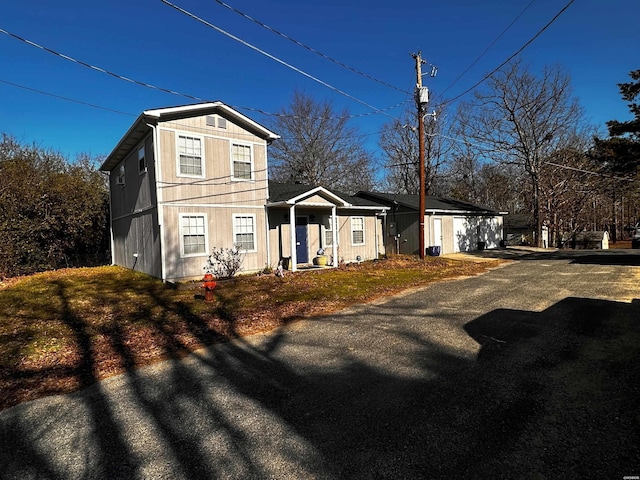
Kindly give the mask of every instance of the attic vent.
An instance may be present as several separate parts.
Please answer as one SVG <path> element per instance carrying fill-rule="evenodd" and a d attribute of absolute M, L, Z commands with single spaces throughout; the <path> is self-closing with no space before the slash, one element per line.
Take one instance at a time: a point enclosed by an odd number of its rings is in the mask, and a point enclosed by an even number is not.
<path fill-rule="evenodd" d="M 206 117 L 206 125 L 215 127 L 216 125 L 216 120 L 215 116 L 211 115 L 207 116 Z"/>
<path fill-rule="evenodd" d="M 225 129 L 227 128 L 227 122 L 225 118 L 219 117 L 218 118 L 218 128 Z"/>
<path fill-rule="evenodd" d="M 123 175 L 119 175 L 116 180 L 116 184 L 119 185 L 124 186 L 125 184 L 125 179 Z"/>

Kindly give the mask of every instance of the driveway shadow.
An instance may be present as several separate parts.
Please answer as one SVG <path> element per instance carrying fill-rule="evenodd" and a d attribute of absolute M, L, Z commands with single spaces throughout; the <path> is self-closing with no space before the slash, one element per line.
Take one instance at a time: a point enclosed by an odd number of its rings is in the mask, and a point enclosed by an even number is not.
<path fill-rule="evenodd" d="M 569 297 L 542 312 L 497 309 L 470 322 L 457 332 L 461 340 L 474 339 L 481 347 L 477 358 L 463 355 L 447 341 L 437 341 L 415 333 L 414 325 L 431 321 L 416 311 L 406 326 L 391 324 L 386 330 L 363 326 L 357 310 L 308 326 L 328 335 L 306 336 L 284 328 L 261 341 L 239 340 L 194 353 L 186 359 L 170 361 L 151 369 L 133 370 L 111 382 L 104 382 L 62 401 L 24 404 L 0 413 L 0 477 L 5 478 L 191 478 L 365 478 L 616 478 L 640 470 L 637 414 L 639 407 L 640 305 Z M 113 340 L 124 359 L 134 355 L 114 330 Z M 194 325 L 193 331 L 205 338 L 210 334 L 203 325 Z"/>

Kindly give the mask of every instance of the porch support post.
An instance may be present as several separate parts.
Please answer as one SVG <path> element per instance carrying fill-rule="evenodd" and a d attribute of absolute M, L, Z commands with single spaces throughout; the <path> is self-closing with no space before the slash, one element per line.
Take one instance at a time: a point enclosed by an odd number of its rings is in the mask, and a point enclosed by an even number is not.
<path fill-rule="evenodd" d="M 291 259 L 290 270 L 293 272 L 297 271 L 297 257 L 296 230 L 295 203 L 290 208 L 289 214 L 290 220 L 290 239 Z"/>
<path fill-rule="evenodd" d="M 267 207 L 265 204 L 265 224 L 266 246 L 267 251 L 266 249 L 267 266 L 271 266 L 270 233 L 269 212 Z"/>
<path fill-rule="evenodd" d="M 339 263 L 338 248 L 337 238 L 338 240 L 337 229 L 337 221 L 336 212 L 337 210 L 336 205 L 332 205 L 332 213 L 331 217 L 332 231 L 333 260 L 333 267 L 336 269 Z"/>

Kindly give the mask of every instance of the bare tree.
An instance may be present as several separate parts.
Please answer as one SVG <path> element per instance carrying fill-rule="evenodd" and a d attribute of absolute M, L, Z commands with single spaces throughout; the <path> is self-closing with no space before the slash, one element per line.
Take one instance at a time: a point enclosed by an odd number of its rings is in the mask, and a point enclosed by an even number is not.
<path fill-rule="evenodd" d="M 365 148 L 365 136 L 356 128 L 349 125 L 350 114 L 347 109 L 337 113 L 330 102 L 319 102 L 302 92 L 295 92 L 290 106 L 280 112 L 270 127 L 283 137 L 272 144 L 270 151 L 269 178 L 282 182 L 299 182 L 312 185 L 319 185 L 344 191 L 348 193 L 354 193 L 359 190 L 368 190 L 372 188 L 374 175 L 372 155 Z"/>
<path fill-rule="evenodd" d="M 416 116 L 415 112 L 406 112 L 400 120 L 394 120 L 384 125 L 379 142 L 380 147 L 384 153 L 386 164 L 386 174 L 385 179 L 386 187 L 392 191 L 400 193 L 419 194 L 419 142 Z M 446 124 L 442 117 L 442 110 L 437 108 L 435 118 L 426 118 L 424 123 L 425 137 L 425 188 L 427 196 L 432 193 L 437 175 L 445 163 L 450 144 L 445 135 Z"/>
<path fill-rule="evenodd" d="M 540 177 L 540 189 L 543 200 L 541 207 L 542 213 L 547 220 L 551 237 L 549 242 L 553 245 L 559 245 L 563 235 L 569 236 L 586 228 L 591 222 L 589 216 L 589 207 L 597 192 L 602 179 L 589 173 L 594 170 L 593 161 L 587 156 L 585 148 L 567 148 L 554 151 L 545 164 L 549 167 L 544 169 Z"/>
<path fill-rule="evenodd" d="M 546 166 L 546 162 L 553 152 L 570 146 L 575 137 L 575 132 L 582 120 L 582 110 L 572 95 L 569 77 L 559 67 L 545 67 L 540 77 L 535 76 L 519 62 L 514 62 L 492 76 L 484 90 L 476 93 L 474 101 L 461 111 L 461 127 L 472 140 L 483 148 L 486 156 L 498 163 L 519 165 L 528 175 L 530 183 L 537 245 L 541 246 L 543 219 L 541 215 L 541 176 Z"/>

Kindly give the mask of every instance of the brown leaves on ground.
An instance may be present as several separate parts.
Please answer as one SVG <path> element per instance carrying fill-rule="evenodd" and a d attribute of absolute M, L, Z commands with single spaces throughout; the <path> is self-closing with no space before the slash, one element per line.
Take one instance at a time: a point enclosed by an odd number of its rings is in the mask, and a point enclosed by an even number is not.
<path fill-rule="evenodd" d="M 272 276 L 245 276 L 218 282 L 214 302 L 205 302 L 199 282 L 181 285 L 176 289 L 143 274 L 117 267 L 105 267 L 59 270 L 8 281 L 0 286 L 0 403 L 1 409 L 29 400 L 52 394 L 67 393 L 90 385 L 101 379 L 168 358 L 179 358 L 198 348 L 238 337 L 271 330 L 297 319 L 334 312 L 349 305 L 371 301 L 379 297 L 446 278 L 474 275 L 496 266 L 499 262 L 472 263 L 437 257 L 421 260 L 413 257 L 398 256 L 384 260 L 347 265 L 337 269 L 309 270 L 286 274 L 284 278 Z"/>

